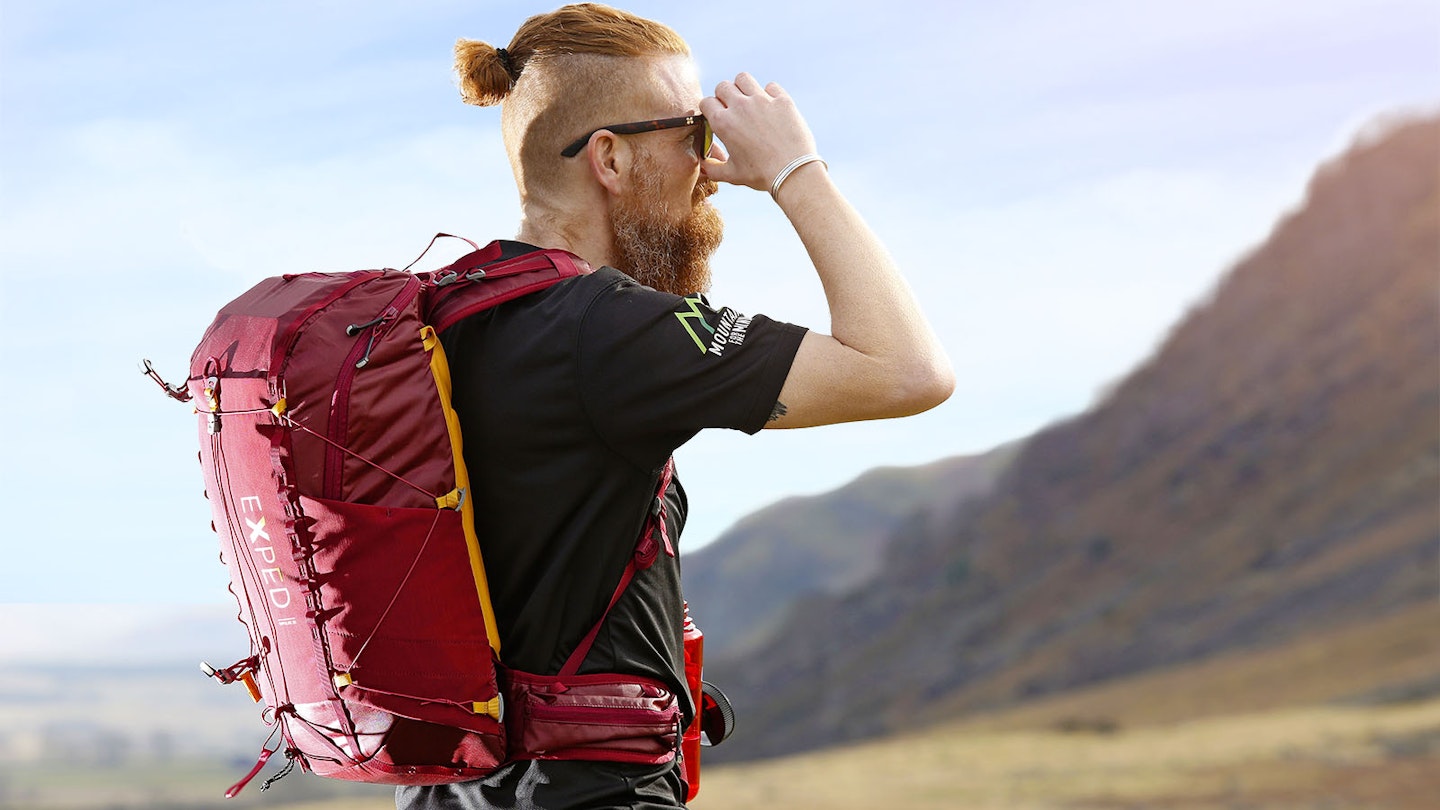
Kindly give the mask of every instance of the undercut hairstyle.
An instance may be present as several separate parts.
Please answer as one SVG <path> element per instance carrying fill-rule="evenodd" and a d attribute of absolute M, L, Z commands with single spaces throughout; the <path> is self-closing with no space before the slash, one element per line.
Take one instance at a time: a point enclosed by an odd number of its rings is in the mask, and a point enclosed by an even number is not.
<path fill-rule="evenodd" d="M 687 43 L 670 27 L 602 4 L 580 3 L 528 18 L 503 50 L 478 40 L 458 40 L 455 49 L 455 68 L 463 101 L 479 106 L 502 105 L 502 130 L 508 155 L 521 195 L 558 191 L 563 167 L 560 151 L 586 132 L 608 125 L 678 114 L 663 107 L 665 101 L 653 81 L 653 60 L 691 55 Z"/>

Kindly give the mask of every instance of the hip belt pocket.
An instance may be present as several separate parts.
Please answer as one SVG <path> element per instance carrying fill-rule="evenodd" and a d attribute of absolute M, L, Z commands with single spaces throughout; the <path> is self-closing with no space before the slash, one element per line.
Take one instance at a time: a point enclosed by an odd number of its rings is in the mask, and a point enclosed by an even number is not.
<path fill-rule="evenodd" d="M 542 676 L 510 670 L 506 683 L 507 715 L 511 759 L 575 759 L 658 764 L 673 760 L 678 744 L 681 713 L 676 695 L 658 681 L 637 676 L 609 675 Z"/>

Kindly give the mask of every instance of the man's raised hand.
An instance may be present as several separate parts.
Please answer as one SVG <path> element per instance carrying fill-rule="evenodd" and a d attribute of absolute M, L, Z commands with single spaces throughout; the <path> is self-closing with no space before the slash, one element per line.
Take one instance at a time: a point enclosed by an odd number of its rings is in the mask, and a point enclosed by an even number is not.
<path fill-rule="evenodd" d="M 793 101 L 780 85 L 773 82 L 762 87 L 752 75 L 742 72 L 732 81 L 720 82 L 713 95 L 700 101 L 700 109 L 725 147 L 702 164 L 703 174 L 713 180 L 767 191 L 779 172 L 796 157 L 815 152 L 816 148 L 813 136 Z"/>

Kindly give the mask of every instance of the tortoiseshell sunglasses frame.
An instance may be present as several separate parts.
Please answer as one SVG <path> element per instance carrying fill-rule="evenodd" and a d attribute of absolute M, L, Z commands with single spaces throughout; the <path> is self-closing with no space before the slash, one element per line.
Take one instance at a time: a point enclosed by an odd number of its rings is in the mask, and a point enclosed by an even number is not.
<path fill-rule="evenodd" d="M 704 151 L 699 155 L 702 159 L 709 156 L 714 140 L 713 131 L 704 116 L 699 114 L 678 117 L 611 125 L 597 128 L 587 133 L 572 143 L 561 152 L 562 157 L 573 157 L 583 150 L 593 135 L 603 130 L 619 135 L 624 135 L 699 125 L 703 125 L 703 136 L 697 139 L 697 147 Z"/>

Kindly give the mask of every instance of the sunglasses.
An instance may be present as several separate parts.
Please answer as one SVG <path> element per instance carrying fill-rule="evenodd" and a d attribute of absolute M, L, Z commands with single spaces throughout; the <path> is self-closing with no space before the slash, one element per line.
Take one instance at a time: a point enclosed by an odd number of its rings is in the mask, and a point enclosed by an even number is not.
<path fill-rule="evenodd" d="M 578 154 L 588 143 L 591 137 L 596 133 L 603 130 L 619 135 L 633 134 L 700 125 L 694 136 L 694 146 L 696 154 L 702 158 L 708 157 L 713 146 L 714 138 L 713 131 L 703 115 L 695 114 L 680 117 L 612 125 L 597 128 L 579 138 L 560 153 L 562 157 L 572 157 Z"/>

